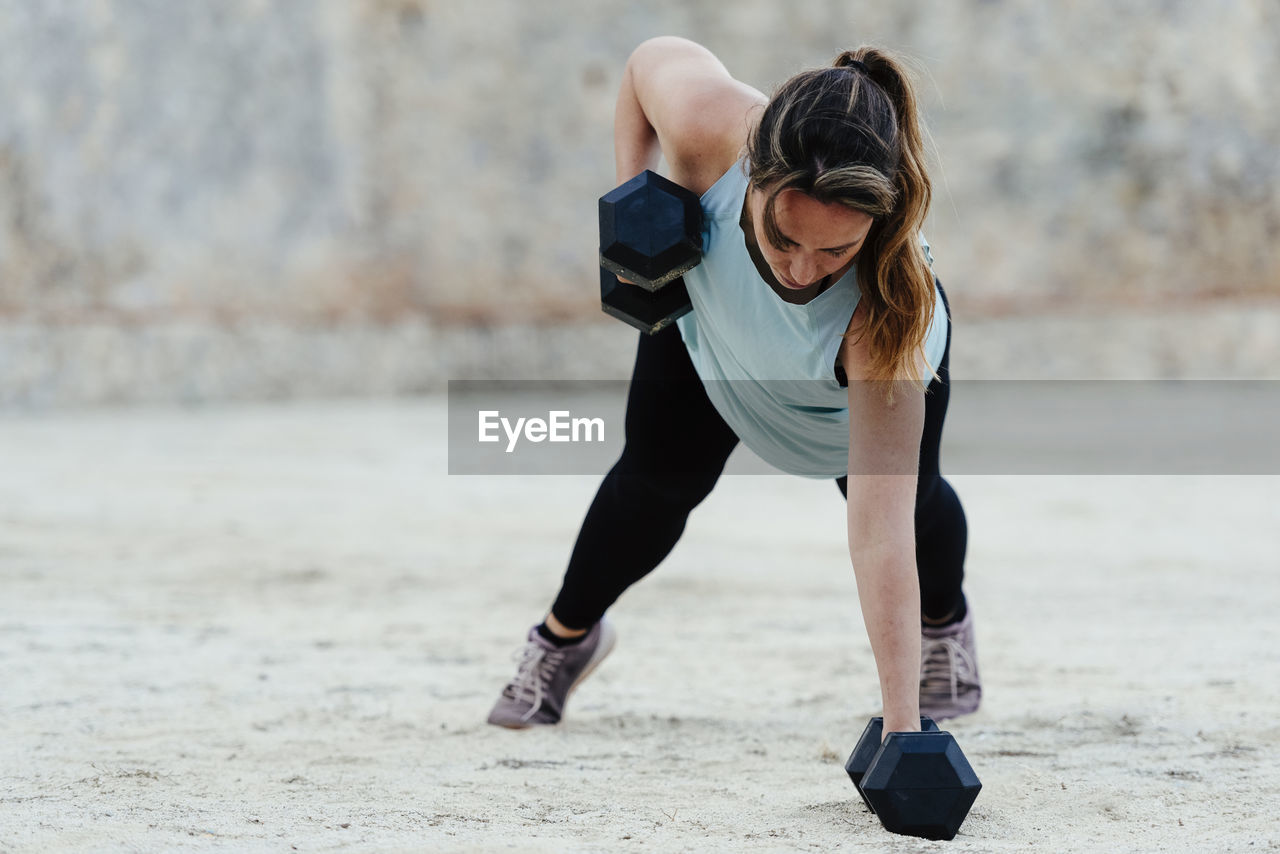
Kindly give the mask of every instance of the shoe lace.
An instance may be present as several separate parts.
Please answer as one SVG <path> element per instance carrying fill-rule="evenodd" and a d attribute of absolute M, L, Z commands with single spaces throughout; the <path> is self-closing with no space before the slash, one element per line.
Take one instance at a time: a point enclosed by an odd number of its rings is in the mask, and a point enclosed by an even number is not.
<path fill-rule="evenodd" d="M 953 637 L 922 638 L 921 663 L 921 694 L 933 697 L 946 697 L 952 700 L 958 699 L 961 685 L 976 685 L 976 665 L 973 658 L 960 641 Z"/>
<path fill-rule="evenodd" d="M 518 661 L 518 669 L 515 677 L 508 685 L 505 692 L 512 701 L 530 703 L 530 710 L 521 716 L 526 722 L 540 709 L 544 696 L 549 693 L 551 680 L 565 657 L 565 652 L 561 650 L 548 650 L 536 643 L 529 642 L 512 656 Z"/>

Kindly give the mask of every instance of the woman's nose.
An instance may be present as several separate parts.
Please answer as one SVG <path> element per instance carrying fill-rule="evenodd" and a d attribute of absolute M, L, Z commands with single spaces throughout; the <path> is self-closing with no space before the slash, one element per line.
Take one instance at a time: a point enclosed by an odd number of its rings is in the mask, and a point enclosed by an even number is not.
<path fill-rule="evenodd" d="M 816 278 L 816 262 L 811 257 L 803 256 L 797 256 L 792 259 L 791 263 L 790 272 L 792 280 L 798 284 L 802 285 L 806 285 Z"/>

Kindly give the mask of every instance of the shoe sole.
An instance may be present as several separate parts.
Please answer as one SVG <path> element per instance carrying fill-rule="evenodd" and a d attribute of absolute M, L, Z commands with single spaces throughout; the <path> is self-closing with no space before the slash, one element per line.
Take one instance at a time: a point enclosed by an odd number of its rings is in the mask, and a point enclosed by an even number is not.
<path fill-rule="evenodd" d="M 595 670 L 612 651 L 616 644 L 617 634 L 611 623 L 606 622 L 602 624 L 601 639 L 596 651 L 588 662 L 582 673 L 574 680 L 566 694 L 565 705 L 572 696 L 577 687 Z M 506 722 L 502 722 L 493 724 L 501 727 L 514 730 L 519 730 L 545 726 L 550 724 L 541 724 Z"/>

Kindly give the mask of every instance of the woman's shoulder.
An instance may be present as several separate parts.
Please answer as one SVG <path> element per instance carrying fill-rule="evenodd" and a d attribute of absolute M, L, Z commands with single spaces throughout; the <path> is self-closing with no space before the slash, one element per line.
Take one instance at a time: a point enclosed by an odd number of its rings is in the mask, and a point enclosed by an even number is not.
<path fill-rule="evenodd" d="M 843 368 L 849 383 L 865 380 L 870 376 L 869 371 L 872 361 L 869 337 L 864 333 L 868 312 L 866 300 L 859 300 L 847 327 L 837 355 L 837 364 Z"/>
<path fill-rule="evenodd" d="M 706 191 L 739 159 L 751 128 L 767 100 L 758 90 L 733 78 L 717 57 L 704 46 L 682 38 L 661 37 L 644 42 L 634 52 L 630 63 L 634 83 L 648 119 L 655 129 L 673 180 L 700 195 Z"/>

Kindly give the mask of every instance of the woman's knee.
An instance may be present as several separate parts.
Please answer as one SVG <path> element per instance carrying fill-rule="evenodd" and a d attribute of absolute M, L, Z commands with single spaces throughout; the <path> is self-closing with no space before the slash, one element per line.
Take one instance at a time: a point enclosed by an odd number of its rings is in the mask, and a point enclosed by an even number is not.
<path fill-rule="evenodd" d="M 658 509 L 689 511 L 707 497 L 714 487 L 720 475 L 720 469 L 689 471 L 637 466 L 630 462 L 625 454 L 613 471 L 616 482 L 615 487 L 627 505 Z"/>

